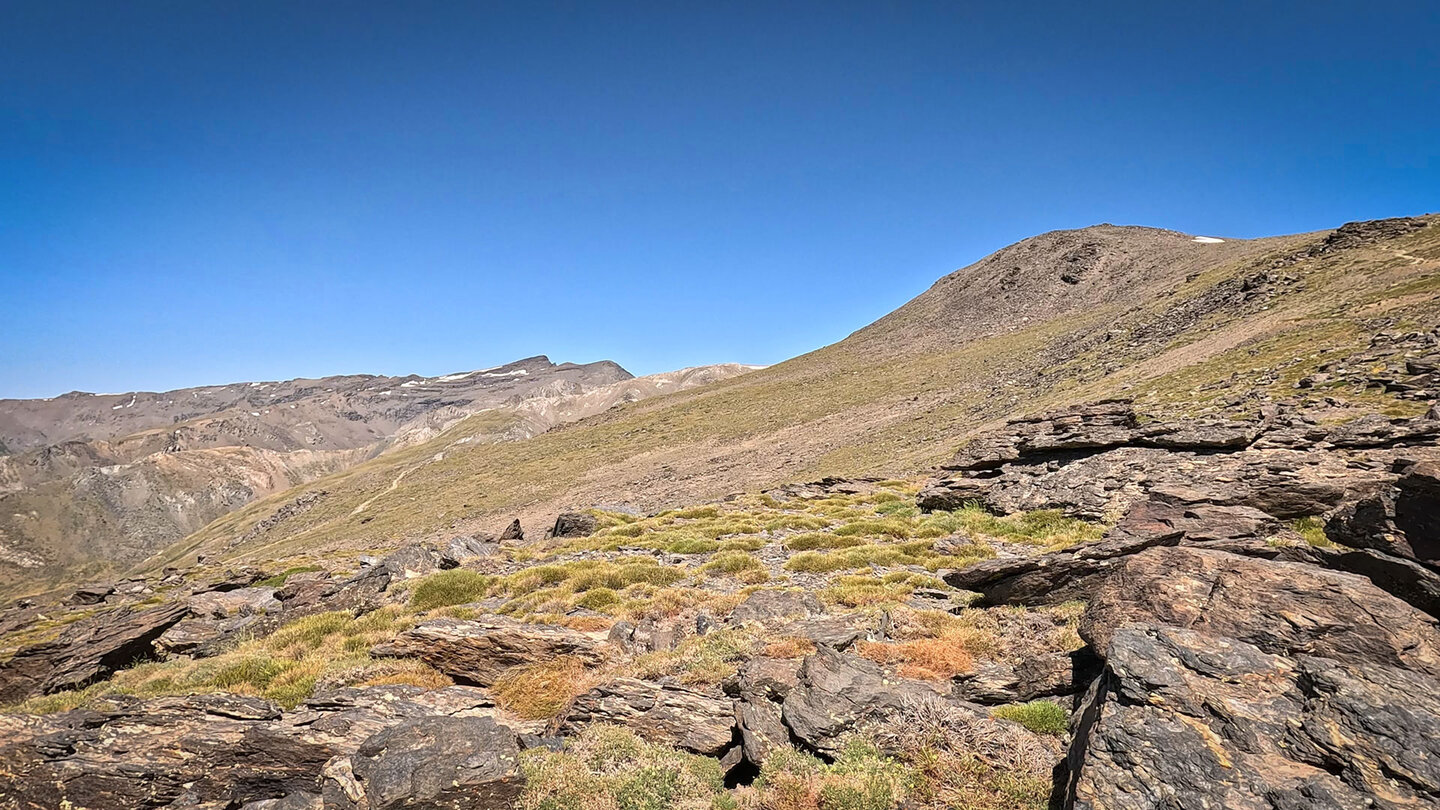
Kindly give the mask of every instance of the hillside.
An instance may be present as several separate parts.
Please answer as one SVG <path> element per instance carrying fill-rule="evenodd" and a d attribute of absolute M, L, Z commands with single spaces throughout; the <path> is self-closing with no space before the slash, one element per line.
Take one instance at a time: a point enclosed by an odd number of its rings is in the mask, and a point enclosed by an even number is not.
<path fill-rule="evenodd" d="M 947 276 L 904 307 L 839 343 L 736 379 L 619 408 L 522 442 L 482 448 L 465 445 L 465 422 L 431 441 L 265 500 L 225 517 L 175 547 L 153 565 L 192 561 L 196 554 L 251 562 L 295 555 L 354 553 L 420 538 L 496 529 L 517 515 L 532 534 L 564 507 L 605 506 L 646 511 L 824 475 L 912 476 L 947 458 L 964 436 L 1008 416 L 1123 392 L 1161 413 L 1236 412 L 1295 396 L 1295 382 L 1326 364 L 1366 352 L 1375 336 L 1386 331 L 1432 328 L 1436 321 L 1435 272 L 1440 263 L 1440 232 L 1434 216 L 1348 225 L 1335 231 L 1257 240 L 1217 240 L 1147 228 L 1103 226 L 1050 233 L 1018 243 Z M 1345 403 L 1405 415 L 1424 407 L 1353 375 L 1326 383 L 1324 392 L 1339 403 L 1332 417 L 1346 419 Z M 313 504 L 300 514 L 285 507 L 301 499 Z"/>
<path fill-rule="evenodd" d="M 358 375 L 278 382 L 254 382 L 164 392 L 97 395 L 73 393 L 48 400 L 0 400 L 0 438 L 15 453 L 0 457 L 0 578 L 32 588 L 133 564 L 252 500 L 350 468 L 362 461 L 430 439 L 473 414 L 479 417 L 466 427 L 466 440 L 481 443 L 522 439 L 613 406 L 745 372 L 745 366 L 714 366 L 636 379 L 615 363 L 554 364 L 544 357 L 532 357 L 495 368 L 429 378 Z"/>
<path fill-rule="evenodd" d="M 585 388 L 562 380 L 506 405 L 395 432 L 389 452 L 236 510 L 120 578 L 55 590 L 0 606 L 0 805 L 22 807 L 196 807 L 285 810 L 463 807 L 490 810 L 1166 810 L 1179 807 L 1412 810 L 1440 805 L 1440 390 L 1440 216 L 1349 224 L 1334 231 L 1242 243 L 1113 226 L 1040 235 L 949 276 L 902 309 L 837 344 L 771 368 L 709 367 Z"/>

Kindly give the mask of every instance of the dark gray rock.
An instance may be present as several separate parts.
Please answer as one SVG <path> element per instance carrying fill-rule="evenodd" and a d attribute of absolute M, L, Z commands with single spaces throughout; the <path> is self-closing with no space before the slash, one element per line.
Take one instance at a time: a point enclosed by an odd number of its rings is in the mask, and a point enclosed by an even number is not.
<path fill-rule="evenodd" d="M 593 515 L 581 512 L 568 512 L 558 515 L 549 535 L 554 538 L 573 538 L 586 537 L 594 533 L 598 527 L 598 522 Z"/>
<path fill-rule="evenodd" d="M 825 609 L 813 594 L 802 590 L 787 590 L 766 589 L 753 592 L 732 610 L 729 621 L 733 626 L 751 622 L 767 625 L 774 625 L 796 619 L 806 619 L 824 614 Z"/>
<path fill-rule="evenodd" d="M 1301 563 L 1260 560 L 1211 550 L 1179 547 L 1153 548 L 1126 558 L 1094 592 L 1080 624 L 1080 635 L 1097 650 L 1108 650 L 1112 636 L 1127 623 L 1138 622 L 1175 626 L 1250 643 L 1270 654 L 1324 656 L 1346 664 L 1387 666 L 1440 676 L 1440 631 L 1433 620 L 1361 577 Z"/>
<path fill-rule="evenodd" d="M 161 635 L 188 615 L 188 608 L 182 604 L 171 604 L 140 611 L 118 609 L 99 614 L 71 625 L 56 640 L 23 648 L 0 667 L 0 703 L 16 702 L 32 695 L 81 688 L 155 654 L 155 642 Z"/>
<path fill-rule="evenodd" d="M 562 723 L 562 730 L 572 732 L 592 723 L 610 723 L 624 726 L 646 740 L 675 746 L 695 753 L 716 756 L 727 750 L 733 741 L 736 724 L 735 711 L 732 700 L 674 686 L 628 678 L 621 678 L 600 686 L 577 698 Z"/>
<path fill-rule="evenodd" d="M 93 583 L 80 586 L 66 599 L 66 604 L 79 606 L 99 604 L 116 591 L 115 586 L 110 583 Z"/>
<path fill-rule="evenodd" d="M 516 733 L 488 718 L 466 717 L 429 717 L 405 720 L 370 737 L 349 758 L 327 765 L 324 795 L 326 807 L 378 810 L 422 809 L 427 810 L 509 810 L 525 788 L 519 765 L 519 747 Z"/>
<path fill-rule="evenodd" d="M 598 665 L 604 658 L 596 641 L 583 633 L 563 627 L 524 623 L 497 615 L 471 621 L 443 618 L 428 621 L 400 634 L 392 641 L 375 647 L 371 653 L 376 656 L 416 658 L 464 683 L 490 686 L 506 670 L 515 666 L 553 660 L 558 657 L 575 658 L 590 666 Z"/>
<path fill-rule="evenodd" d="M 941 701 L 941 695 L 924 683 L 889 676 L 879 665 L 862 658 L 822 647 L 805 659 L 799 671 L 797 685 L 789 691 L 783 702 L 782 719 L 796 739 L 811 749 L 829 755 L 835 755 L 843 746 L 842 736 L 864 724 L 881 721 L 919 703 Z"/>
<path fill-rule="evenodd" d="M 1132 625 L 1116 631 L 1107 650 L 1107 668 L 1082 705 L 1069 758 L 1070 774 L 1063 806 L 1080 810 L 1149 810 L 1172 807 L 1218 807 L 1252 810 L 1433 806 L 1440 797 L 1440 706 L 1429 675 L 1368 662 L 1350 665 L 1319 657 L 1273 655 L 1245 642 L 1171 627 Z"/>

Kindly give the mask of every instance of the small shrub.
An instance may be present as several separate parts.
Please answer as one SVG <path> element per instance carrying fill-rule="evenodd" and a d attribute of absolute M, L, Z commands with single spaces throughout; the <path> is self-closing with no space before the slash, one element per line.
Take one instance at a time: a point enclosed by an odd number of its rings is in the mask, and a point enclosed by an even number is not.
<path fill-rule="evenodd" d="M 993 716 L 1017 722 L 1033 732 L 1059 736 L 1066 733 L 1069 718 L 1065 709 L 1052 701 L 1044 700 L 1036 700 L 1022 704 L 1014 704 L 998 707 L 991 712 Z"/>
<path fill-rule="evenodd" d="M 1326 548 L 1335 546 L 1326 534 L 1324 522 L 1316 516 L 1308 516 L 1296 520 L 1291 523 L 1291 528 L 1311 546 Z"/>

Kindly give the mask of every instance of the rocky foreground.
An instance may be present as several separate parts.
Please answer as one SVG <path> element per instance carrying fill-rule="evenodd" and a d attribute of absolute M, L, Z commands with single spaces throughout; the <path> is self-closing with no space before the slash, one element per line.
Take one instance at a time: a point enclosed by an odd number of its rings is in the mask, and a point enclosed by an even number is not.
<path fill-rule="evenodd" d="M 0 670 L 0 807 L 415 808 L 1414 808 L 1440 805 L 1440 448 L 1440 416 L 1335 420 L 1324 409 L 1274 405 L 1239 420 L 1155 420 L 1125 401 L 1107 401 L 1014 422 L 971 443 L 930 482 L 830 480 L 644 517 L 597 511 L 561 515 L 547 538 L 526 540 L 516 525 L 494 538 L 468 536 L 351 561 L 289 560 L 284 571 L 192 569 L 79 588 L 61 604 L 19 602 L 0 615 L 9 655 Z M 1434 369 L 1419 362 L 1394 380 L 1415 390 L 1434 384 Z"/>

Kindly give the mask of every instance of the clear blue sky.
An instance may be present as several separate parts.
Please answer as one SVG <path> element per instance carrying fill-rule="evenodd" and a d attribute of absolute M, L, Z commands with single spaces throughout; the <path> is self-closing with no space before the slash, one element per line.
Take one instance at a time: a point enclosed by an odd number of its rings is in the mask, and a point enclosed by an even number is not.
<path fill-rule="evenodd" d="M 56 2 L 11 2 L 0 26 L 0 396 L 49 396 L 69 390 L 117 391 L 352 372 L 444 374 L 544 352 L 556 360 L 614 359 L 638 374 L 718 361 L 771 363 L 837 340 L 921 292 L 938 277 L 1010 242 L 1041 231 L 1111 221 L 1238 237 L 1322 229 L 1346 221 L 1440 210 L 1440 8 L 1431 3 L 598 3 Z"/>

